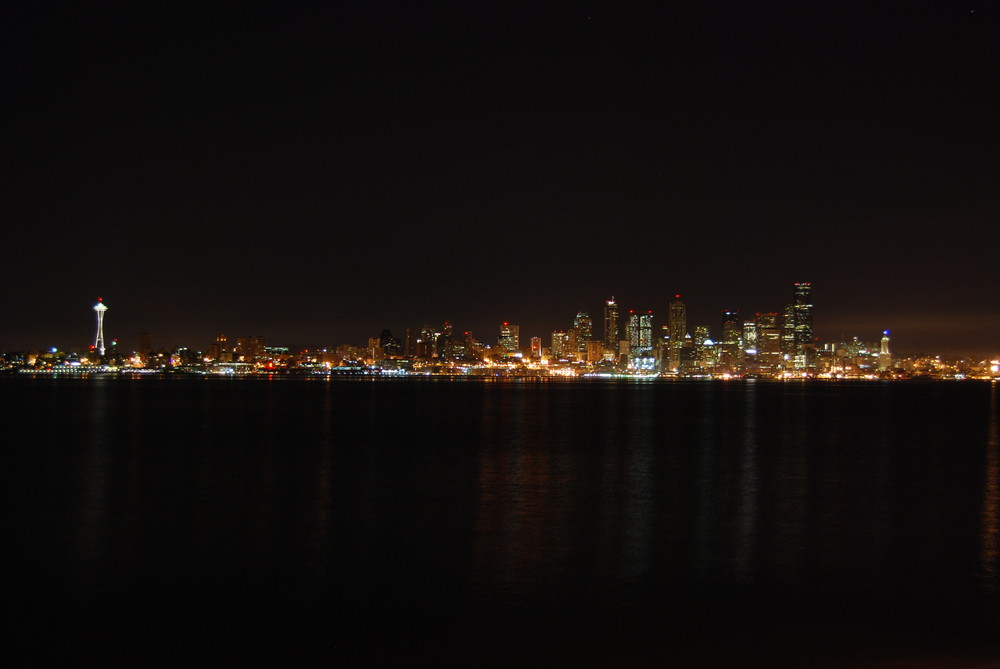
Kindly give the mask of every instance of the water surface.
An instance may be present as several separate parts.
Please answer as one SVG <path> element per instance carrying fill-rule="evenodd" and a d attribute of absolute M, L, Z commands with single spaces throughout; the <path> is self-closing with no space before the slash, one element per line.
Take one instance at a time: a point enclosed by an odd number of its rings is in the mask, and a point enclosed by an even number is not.
<path fill-rule="evenodd" d="M 60 655 L 146 663 L 196 659 L 236 663 L 370 663 L 420 656 L 481 662 L 799 666 L 904 666 L 916 657 L 935 666 L 970 666 L 1000 657 L 1000 451 L 997 386 L 986 383 L 867 383 L 478 380 L 288 380 L 189 378 L 6 378 L 0 378 L 6 428 L 7 507 L 12 510 L 10 600 L 18 613 L 17 638 L 41 662 Z"/>

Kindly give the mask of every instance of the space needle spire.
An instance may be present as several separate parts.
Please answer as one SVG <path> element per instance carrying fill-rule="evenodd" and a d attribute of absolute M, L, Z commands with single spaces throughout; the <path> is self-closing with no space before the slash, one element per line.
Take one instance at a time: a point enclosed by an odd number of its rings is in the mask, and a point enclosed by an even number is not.
<path fill-rule="evenodd" d="M 98 297 L 98 302 L 93 308 L 97 315 L 97 329 L 95 347 L 101 357 L 105 355 L 105 341 L 103 329 L 103 321 L 105 313 L 108 309 L 103 303 L 102 298 Z"/>

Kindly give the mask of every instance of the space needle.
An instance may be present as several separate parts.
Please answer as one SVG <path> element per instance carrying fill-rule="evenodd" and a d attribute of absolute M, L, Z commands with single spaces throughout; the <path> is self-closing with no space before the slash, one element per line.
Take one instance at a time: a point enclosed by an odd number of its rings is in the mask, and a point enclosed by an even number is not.
<path fill-rule="evenodd" d="M 97 332 L 96 336 L 95 347 L 101 357 L 105 355 L 105 342 L 103 328 L 103 321 L 105 313 L 108 309 L 103 303 L 102 298 L 98 297 L 98 302 L 93 308 L 97 315 Z"/>

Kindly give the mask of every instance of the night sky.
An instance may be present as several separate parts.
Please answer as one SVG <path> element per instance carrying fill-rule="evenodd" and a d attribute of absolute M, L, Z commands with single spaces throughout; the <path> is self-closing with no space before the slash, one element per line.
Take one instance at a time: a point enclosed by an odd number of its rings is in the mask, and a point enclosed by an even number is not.
<path fill-rule="evenodd" d="M 397 332 L 447 320 L 493 344 L 501 321 L 520 323 L 522 339 L 570 327 L 577 310 L 589 311 L 600 334 L 603 299 L 615 295 L 625 309 L 652 309 L 662 324 L 672 295 L 680 293 L 689 306 L 688 324 L 721 329 L 721 310 L 780 311 L 798 281 L 813 281 L 816 334 L 823 340 L 855 335 L 871 340 L 891 328 L 897 352 L 1000 353 L 1000 5 L 996 2 L 870 2 L 686 3 L 682 9 L 615 3 L 308 3 L 207 11 L 200 3 L 28 3 L 5 10 L 1 48 L 5 109 L 2 279 L 7 306 L 0 334 L 0 350 L 48 347 L 81 348 L 92 342 L 96 297 L 107 302 L 106 335 L 134 348 L 139 331 L 152 332 L 154 345 L 204 347 L 220 332 L 296 347 L 360 343 L 387 327 Z"/>

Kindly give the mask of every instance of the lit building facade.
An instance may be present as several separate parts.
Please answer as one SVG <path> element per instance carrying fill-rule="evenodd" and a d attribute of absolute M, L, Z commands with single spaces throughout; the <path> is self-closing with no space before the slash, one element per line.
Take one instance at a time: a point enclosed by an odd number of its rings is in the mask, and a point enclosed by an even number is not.
<path fill-rule="evenodd" d="M 237 338 L 237 344 L 234 351 L 234 355 L 239 361 L 252 363 L 261 360 L 265 355 L 265 340 L 263 336 L 255 336 L 251 337 L 241 337 Z"/>
<path fill-rule="evenodd" d="M 782 345 L 780 319 L 776 312 L 756 313 L 757 339 L 757 347 L 758 365 L 761 370 L 774 371 L 780 368 L 782 359 Z"/>
<path fill-rule="evenodd" d="M 795 301 L 793 306 L 794 316 L 794 333 L 796 365 L 799 369 L 811 366 L 812 353 L 814 349 L 813 322 L 813 306 L 811 298 L 811 283 L 805 282 L 795 283 Z"/>
<path fill-rule="evenodd" d="M 669 335 L 667 361 L 667 365 L 670 370 L 679 370 L 681 350 L 684 344 L 687 329 L 686 318 L 686 304 L 680 299 L 680 295 L 675 295 L 675 299 L 669 304 L 668 319 L 668 331 Z"/>
<path fill-rule="evenodd" d="M 883 334 L 880 345 L 880 350 L 878 358 L 878 370 L 883 372 L 889 370 L 892 365 L 892 358 L 890 348 L 890 334 L 887 329 Z"/>
<path fill-rule="evenodd" d="M 720 343 L 721 349 L 721 361 L 724 366 L 731 371 L 741 371 L 743 366 L 743 321 L 738 310 L 723 311 L 722 338 Z"/>
<path fill-rule="evenodd" d="M 508 353 L 515 353 L 520 350 L 519 331 L 519 326 L 505 321 L 501 326 L 498 341 L 499 347 L 504 351 Z"/>
<path fill-rule="evenodd" d="M 553 331 L 551 335 L 551 342 L 550 351 L 552 358 L 558 359 L 566 357 L 568 345 L 567 331 Z"/>
<path fill-rule="evenodd" d="M 613 297 L 606 301 L 604 312 L 604 345 L 607 350 L 616 352 L 619 348 L 619 308 L 617 303 Z"/>
<path fill-rule="evenodd" d="M 639 314 L 631 310 L 628 324 L 629 344 L 629 356 L 633 358 L 640 357 L 651 357 L 653 353 L 653 311 Z"/>
<path fill-rule="evenodd" d="M 573 329 L 576 334 L 577 344 L 577 349 L 580 353 L 585 354 L 587 350 L 587 344 L 592 340 L 593 334 L 592 320 L 587 312 L 579 312 L 574 319 Z"/>

